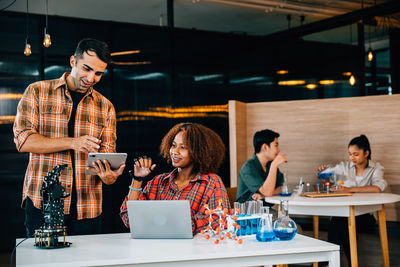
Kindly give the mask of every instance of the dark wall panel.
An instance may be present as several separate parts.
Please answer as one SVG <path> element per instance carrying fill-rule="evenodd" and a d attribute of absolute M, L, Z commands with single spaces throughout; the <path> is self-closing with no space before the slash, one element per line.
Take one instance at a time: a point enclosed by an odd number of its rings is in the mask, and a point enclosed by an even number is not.
<path fill-rule="evenodd" d="M 271 42 L 259 37 L 169 28 L 58 17 L 49 17 L 49 30 L 54 44 L 49 48 L 42 48 L 44 16 L 31 15 L 29 31 L 32 44 L 32 54 L 29 58 L 23 55 L 26 34 L 25 27 L 25 14 L 2 12 L 0 20 L 0 157 L 2 164 L 0 171 L 0 213 L 4 215 L 1 221 L 2 236 L 6 239 L 0 246 L 1 250 L 13 248 L 15 238 L 24 236 L 23 211 L 20 207 L 23 178 L 29 154 L 17 152 L 13 143 L 12 122 L 9 118 L 15 115 L 19 98 L 9 94 L 21 94 L 29 84 L 37 80 L 57 78 L 70 69 L 69 58 L 74 52 L 77 42 L 84 37 L 93 37 L 107 42 L 113 52 L 140 50 L 140 53 L 113 57 L 114 64 L 110 65 L 99 84 L 94 87 L 112 101 L 118 113 L 117 136 L 117 151 L 129 153 L 127 171 L 135 156 L 146 155 L 154 158 L 158 166 L 155 173 L 172 170 L 159 155 L 159 147 L 162 137 L 177 122 L 190 121 L 201 123 L 215 130 L 222 138 L 228 150 L 229 142 L 227 104 L 230 99 L 250 102 L 307 99 L 322 97 L 356 96 L 360 92 L 348 84 L 343 72 L 360 73 L 360 57 L 355 46 L 316 43 L 299 40 L 288 42 Z M 126 231 L 118 215 L 120 205 L 127 191 L 130 179 L 126 171 L 113 186 L 104 186 L 104 206 L 103 233 Z M 148 114 L 156 108 L 192 107 L 196 106 L 218 105 L 226 109 L 216 115 L 210 111 L 203 116 L 173 117 L 171 113 L 166 112 L 159 116 Z M 312 84 L 324 79 L 336 80 L 334 85 L 322 87 L 318 90 L 308 90 L 304 84 L 299 86 L 280 86 L 278 81 L 300 79 Z M 219 173 L 225 184 L 229 187 L 229 160 L 225 160 Z M 278 69 L 288 69 L 289 73 L 283 76 L 275 74 Z M 132 114 L 126 117 L 123 112 Z"/>

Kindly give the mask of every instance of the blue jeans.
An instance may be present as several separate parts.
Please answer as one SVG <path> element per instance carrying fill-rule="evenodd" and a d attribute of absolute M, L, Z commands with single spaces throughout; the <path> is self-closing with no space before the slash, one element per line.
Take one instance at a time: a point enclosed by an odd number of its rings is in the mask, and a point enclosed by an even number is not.
<path fill-rule="evenodd" d="M 95 218 L 91 219 L 87 219 L 77 220 L 76 209 L 76 203 L 71 203 L 71 206 L 75 205 L 75 209 L 71 209 L 71 214 L 65 216 L 65 225 L 67 228 L 67 235 L 77 235 L 100 234 L 101 232 L 101 215 Z M 43 222 L 43 217 L 42 210 L 35 208 L 32 201 L 28 196 L 25 201 L 25 225 L 27 233 L 27 237 L 33 237 L 35 230 L 40 228 Z"/>

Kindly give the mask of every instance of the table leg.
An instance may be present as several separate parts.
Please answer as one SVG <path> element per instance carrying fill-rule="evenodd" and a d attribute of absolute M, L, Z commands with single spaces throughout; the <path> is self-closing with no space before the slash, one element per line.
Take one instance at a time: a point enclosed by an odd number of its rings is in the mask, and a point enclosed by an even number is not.
<path fill-rule="evenodd" d="M 348 225 L 349 235 L 350 247 L 351 263 L 351 267 L 357 267 L 358 265 L 357 246 L 356 231 L 355 212 L 355 208 L 354 206 L 350 206 L 350 213 L 348 219 Z"/>
<path fill-rule="evenodd" d="M 385 209 L 383 203 L 382 205 L 382 209 L 378 211 L 378 219 L 379 225 L 380 239 L 381 243 L 382 253 L 384 264 L 385 267 L 389 267 L 390 266 L 389 255 L 388 247 L 387 230 L 386 222 Z"/>
<path fill-rule="evenodd" d="M 318 239 L 319 237 L 319 216 L 314 215 L 313 218 L 313 230 L 314 238 Z"/>
<path fill-rule="evenodd" d="M 278 205 L 278 209 L 277 218 L 280 218 L 281 214 L 280 215 L 281 208 L 279 203 Z"/>
<path fill-rule="evenodd" d="M 318 239 L 319 237 L 319 216 L 314 215 L 313 218 L 313 230 L 314 238 Z M 318 262 L 314 262 L 313 265 L 313 267 L 318 267 Z"/>

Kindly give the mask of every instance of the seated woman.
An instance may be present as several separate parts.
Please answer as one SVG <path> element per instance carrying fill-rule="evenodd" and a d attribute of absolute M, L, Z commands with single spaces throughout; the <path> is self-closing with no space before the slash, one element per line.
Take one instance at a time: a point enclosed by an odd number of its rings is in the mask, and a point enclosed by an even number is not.
<path fill-rule="evenodd" d="M 361 135 L 351 140 L 348 146 L 349 162 L 342 162 L 337 165 L 329 168 L 328 165 L 321 165 L 317 170 L 317 172 L 332 172 L 343 181 L 343 184 L 337 186 L 337 191 L 340 192 L 365 193 L 378 193 L 383 191 L 387 184 L 383 177 L 384 175 L 384 167 L 378 163 L 371 160 L 371 150 L 369 141 L 365 135 Z M 330 226 L 328 232 L 328 241 L 343 246 L 348 260 L 350 260 L 350 253 L 348 231 L 348 221 L 347 217 L 332 217 Z M 357 232 L 373 232 L 375 227 L 376 222 L 374 216 L 370 214 L 361 215 L 356 217 L 356 228 Z"/>
<path fill-rule="evenodd" d="M 142 191 L 142 185 L 143 181 L 151 172 L 155 167 L 150 158 L 143 157 L 134 162 L 134 174 L 128 195 L 125 199 L 120 209 L 120 215 L 125 225 L 129 227 L 126 201 L 130 200 L 189 200 L 191 208 L 192 230 L 194 234 L 199 232 L 208 226 L 208 215 L 205 215 L 205 203 L 213 210 L 219 205 L 221 199 L 223 208 L 227 208 L 230 214 L 230 206 L 227 192 L 221 179 L 216 173 L 223 161 L 225 153 L 225 147 L 220 137 L 212 130 L 202 125 L 194 123 L 181 123 L 174 126 L 166 135 L 163 139 L 160 148 L 160 153 L 168 162 L 172 162 L 174 169 L 172 172 L 159 175 L 150 180 Z M 214 228 L 217 226 L 216 217 L 212 223 Z"/>

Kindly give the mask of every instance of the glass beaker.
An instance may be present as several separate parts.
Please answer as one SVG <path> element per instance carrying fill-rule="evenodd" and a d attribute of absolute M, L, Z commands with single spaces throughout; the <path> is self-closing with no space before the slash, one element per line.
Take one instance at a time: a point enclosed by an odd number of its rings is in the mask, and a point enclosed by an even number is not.
<path fill-rule="evenodd" d="M 330 180 L 331 178 L 335 173 L 334 174 L 334 170 L 329 164 L 326 168 L 317 174 L 319 179 L 320 179 L 324 182 L 322 183 L 324 186 L 325 182 L 326 182 Z"/>
<path fill-rule="evenodd" d="M 337 176 L 338 175 L 334 174 L 330 176 L 330 184 L 332 185 L 330 189 L 332 191 L 337 191 L 337 187 L 338 181 Z"/>
<path fill-rule="evenodd" d="M 273 227 L 275 236 L 280 240 L 289 240 L 293 239 L 297 232 L 297 227 L 295 223 L 288 215 L 288 200 L 281 200 L 280 203 L 280 218 L 279 218 L 274 222 Z"/>
<path fill-rule="evenodd" d="M 257 228 L 256 239 L 261 242 L 267 242 L 275 240 L 275 236 L 272 225 L 272 214 L 269 214 L 269 208 L 264 206 L 263 211 L 263 212 L 261 216 L 260 221 Z"/>
<path fill-rule="evenodd" d="M 258 200 L 257 202 L 256 200 L 256 214 L 262 214 L 263 212 L 263 202 L 262 200 Z"/>
<path fill-rule="evenodd" d="M 234 202 L 234 207 L 233 214 L 237 216 L 238 215 L 240 214 L 240 203 L 238 202 Z"/>
<path fill-rule="evenodd" d="M 280 190 L 279 195 L 279 196 L 283 197 L 287 197 L 291 196 L 291 192 L 289 192 L 289 189 L 287 183 L 287 177 L 286 173 L 283 173 L 283 183 Z"/>
<path fill-rule="evenodd" d="M 257 230 L 258 221 L 256 215 L 255 217 L 256 211 L 256 201 L 249 201 L 247 207 L 247 216 L 249 216 L 247 219 L 247 226 L 246 235 L 256 234 Z"/>
<path fill-rule="evenodd" d="M 256 201 L 248 201 L 247 204 L 247 209 L 246 214 L 248 215 L 252 215 L 256 213 Z"/>

